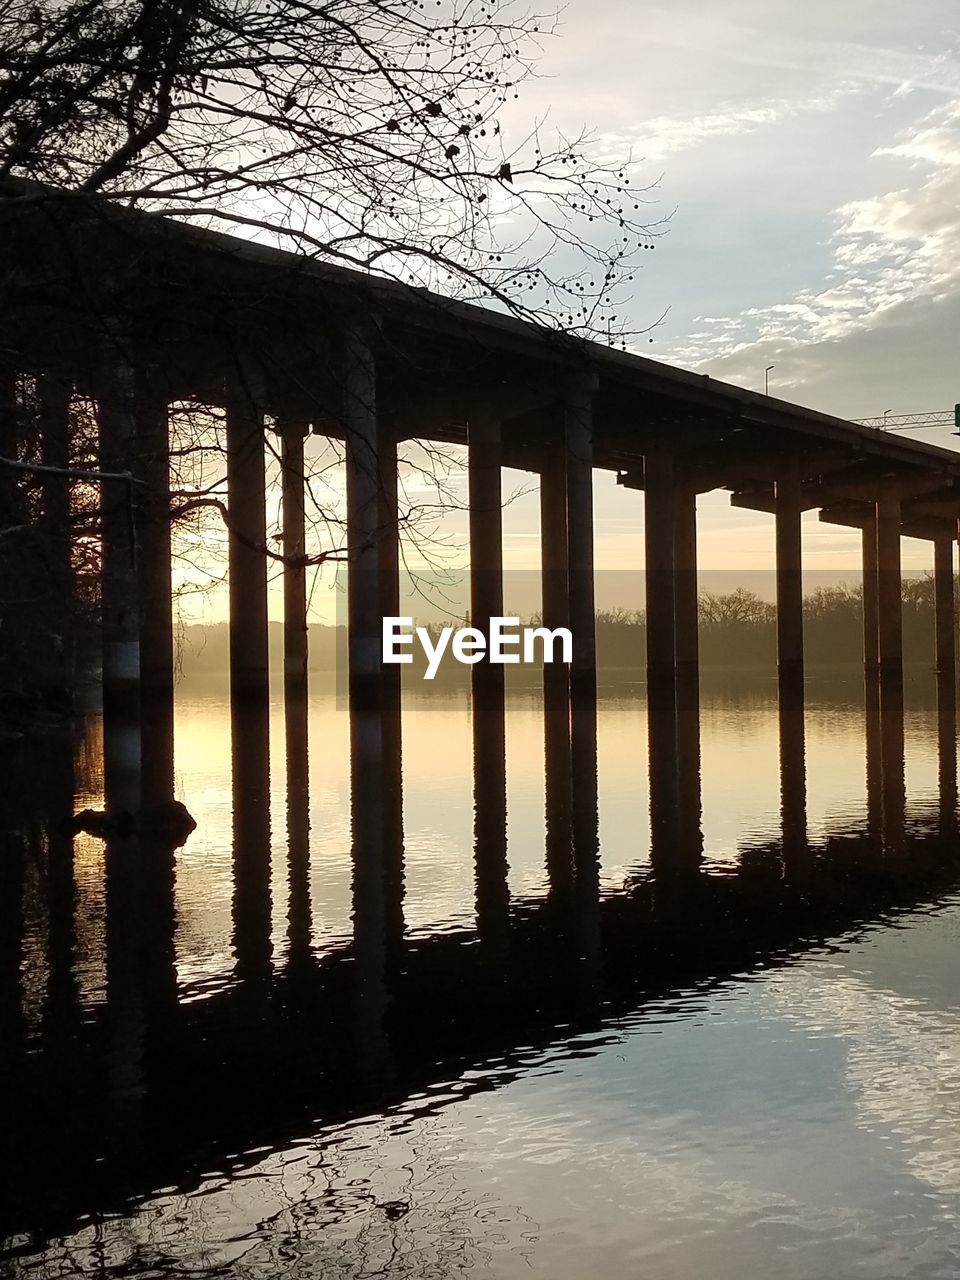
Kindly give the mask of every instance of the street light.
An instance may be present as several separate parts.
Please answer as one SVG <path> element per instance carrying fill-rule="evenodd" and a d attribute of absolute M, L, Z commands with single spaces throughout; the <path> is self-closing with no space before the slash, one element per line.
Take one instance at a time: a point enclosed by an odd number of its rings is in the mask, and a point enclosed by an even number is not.
<path fill-rule="evenodd" d="M 775 368 L 776 364 L 770 364 L 765 369 L 764 376 L 765 390 L 765 394 L 769 395 L 769 372 Z"/>
<path fill-rule="evenodd" d="M 889 408 L 883 411 L 883 425 L 882 429 L 885 430 L 887 429 L 887 416 L 893 411 Z"/>

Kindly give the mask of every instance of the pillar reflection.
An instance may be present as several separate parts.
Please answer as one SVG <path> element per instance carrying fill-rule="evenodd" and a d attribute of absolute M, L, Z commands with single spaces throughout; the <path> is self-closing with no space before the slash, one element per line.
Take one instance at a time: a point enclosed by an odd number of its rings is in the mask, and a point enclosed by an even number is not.
<path fill-rule="evenodd" d="M 778 699 L 782 846 L 784 876 L 787 881 L 802 884 L 808 879 L 810 871 L 810 852 L 808 843 L 805 742 L 805 703 L 803 680 L 781 676 Z"/>
<path fill-rule="evenodd" d="M 74 838 L 72 828 L 74 789 L 74 743 L 70 731 L 56 734 L 48 759 L 51 798 L 47 816 L 47 865 L 48 957 L 47 989 L 43 1015 L 45 1039 L 62 1051 L 77 1032 L 81 1018 L 77 964 L 76 908 L 77 894 L 74 867 Z"/>
<path fill-rule="evenodd" d="M 310 879 L 309 753 L 308 748 L 308 704 L 301 690 L 286 684 L 284 704 L 285 728 L 287 854 L 288 904 L 287 917 L 288 967 L 299 967 L 309 959 L 312 934 L 312 917 Z"/>
<path fill-rule="evenodd" d="M 879 697 L 880 707 L 881 828 L 883 849 L 886 854 L 898 855 L 904 852 L 906 834 L 905 830 L 906 808 L 904 731 L 904 700 L 902 670 L 886 671 L 881 670 Z"/>
<path fill-rule="evenodd" d="M 272 955 L 271 846 L 268 708 L 257 694 L 233 693 L 231 703 L 232 785 L 233 803 L 233 925 L 232 941 L 237 978 L 247 981 L 262 981 L 270 976 Z"/>
<path fill-rule="evenodd" d="M 954 837 L 957 832 L 958 779 L 957 760 L 957 704 L 955 671 L 949 669 L 938 673 L 937 682 L 938 784 L 940 829 L 943 836 Z"/>
<path fill-rule="evenodd" d="M 551 898 L 562 914 L 570 905 L 574 881 L 572 851 L 572 814 L 569 671 L 565 664 L 554 662 L 543 666 L 546 866 Z M 547 457 L 542 465 L 540 497 L 542 610 L 544 626 L 551 630 L 569 625 L 568 558 L 564 457 L 558 452 Z"/>

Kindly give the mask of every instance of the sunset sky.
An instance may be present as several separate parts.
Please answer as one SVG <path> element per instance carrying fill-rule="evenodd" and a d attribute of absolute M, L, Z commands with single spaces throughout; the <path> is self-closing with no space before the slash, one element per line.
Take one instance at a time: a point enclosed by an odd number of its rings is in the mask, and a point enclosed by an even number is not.
<path fill-rule="evenodd" d="M 944 0 L 881 6 L 861 0 L 810 0 L 802 6 L 756 0 L 678 0 L 668 8 L 622 0 L 573 0 L 561 16 L 557 35 L 545 38 L 540 78 L 528 84 L 503 124 L 520 139 L 534 118 L 572 133 L 592 125 L 605 152 L 634 152 L 634 179 L 657 186 L 653 216 L 672 215 L 655 253 L 645 255 L 631 307 L 631 324 L 639 330 L 663 318 L 638 351 L 761 390 L 765 366 L 772 364 L 771 393 L 850 418 L 948 408 L 960 397 L 957 338 L 960 327 L 960 15 Z M 724 494 L 701 497 L 701 568 L 736 573 L 773 565 L 772 518 L 731 509 Z M 598 568 L 642 566 L 642 495 L 617 489 L 610 475 L 597 475 Z M 804 528 L 808 572 L 856 570 L 859 535 L 819 525 L 813 512 Z M 506 567 L 531 568 L 538 562 L 536 495 L 510 503 L 505 514 Z M 904 566 L 927 568 L 930 545 L 904 540 Z M 202 606 L 189 605 L 187 616 L 223 616 L 222 592 Z M 960 443 L 940 428 L 914 436 L 949 445 Z M 448 534 L 463 539 L 464 516 L 452 513 Z M 328 615 L 330 591 L 315 596 L 319 616 Z M 525 477 L 505 475 L 505 493 L 513 492 Z"/>

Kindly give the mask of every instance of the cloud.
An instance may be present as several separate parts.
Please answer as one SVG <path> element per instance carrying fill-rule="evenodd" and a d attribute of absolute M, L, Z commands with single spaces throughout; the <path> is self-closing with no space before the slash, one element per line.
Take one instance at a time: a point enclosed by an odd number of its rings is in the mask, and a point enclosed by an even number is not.
<path fill-rule="evenodd" d="M 730 377 L 746 362 L 752 369 L 759 351 L 781 355 L 785 366 L 777 377 L 781 386 L 797 386 L 806 351 L 847 341 L 862 331 L 881 327 L 904 338 L 897 311 L 914 306 L 912 317 L 916 321 L 918 300 L 943 301 L 960 288 L 960 104 L 939 109 L 895 144 L 877 149 L 874 154 L 908 159 L 928 170 L 919 184 L 876 194 L 842 204 L 835 212 L 831 237 L 832 267 L 822 286 L 801 290 L 792 299 L 761 307 L 749 307 L 734 316 L 697 316 L 698 327 L 675 353 L 679 360 Z"/>

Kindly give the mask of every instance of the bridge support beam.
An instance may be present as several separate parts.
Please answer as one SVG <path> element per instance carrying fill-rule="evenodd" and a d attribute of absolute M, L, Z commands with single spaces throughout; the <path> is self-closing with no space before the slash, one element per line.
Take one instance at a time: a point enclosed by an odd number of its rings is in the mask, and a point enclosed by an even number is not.
<path fill-rule="evenodd" d="M 573 881 L 571 854 L 571 803 L 569 673 L 565 663 L 544 664 L 543 677 L 545 748 L 545 792 L 546 860 L 551 892 L 561 903 L 568 903 Z M 568 552 L 565 459 L 560 451 L 550 451 L 543 463 L 540 482 L 540 522 L 543 625 L 547 628 L 569 627 Z"/>
<path fill-rule="evenodd" d="M 804 668 L 803 647 L 801 504 L 801 482 L 798 468 L 794 465 L 785 469 L 775 482 L 777 643 L 778 673 L 781 689 L 788 685 L 802 685 Z"/>
<path fill-rule="evenodd" d="M 954 561 L 954 541 L 952 537 L 941 537 L 934 540 L 934 576 L 936 631 L 936 663 L 938 674 L 955 677 L 956 649 L 955 632 Z"/>
<path fill-rule="evenodd" d="M 876 503 L 878 603 L 878 639 L 882 806 L 882 836 L 884 847 L 889 854 L 902 851 L 905 809 L 904 762 L 901 561 L 901 502 L 895 482 L 882 481 Z"/>
<path fill-rule="evenodd" d="M 70 420 L 71 384 L 46 374 L 39 381 L 39 413 L 41 460 L 44 466 L 57 469 L 42 476 L 43 520 L 46 536 L 46 551 L 49 588 L 56 616 L 66 621 L 64 643 L 56 663 L 58 687 L 65 692 L 72 689 L 75 672 L 75 655 L 71 644 L 75 618 L 75 588 L 72 558 L 71 488 L 69 478 L 63 474 L 70 466 Z"/>
<path fill-rule="evenodd" d="M 484 658 L 471 668 L 475 818 L 476 922 L 481 941 L 499 947 L 505 942 L 508 910 L 507 863 L 504 668 Z M 469 505 L 471 625 L 487 634 L 491 618 L 503 615 L 502 510 L 501 487 L 501 424 L 498 416 L 481 406 L 471 416 L 468 427 L 468 483 Z"/>
<path fill-rule="evenodd" d="M 382 700 L 381 728 L 384 759 L 383 803 L 384 807 L 385 930 L 388 943 L 395 948 L 401 943 L 404 931 L 404 866 L 402 756 L 402 694 L 401 667 L 387 664 L 381 672 Z M 379 424 L 377 437 L 380 478 L 378 521 L 379 525 L 379 543 L 380 607 L 382 616 L 398 616 L 400 612 L 400 520 L 398 482 L 398 445 L 396 433 Z"/>
<path fill-rule="evenodd" d="M 697 521 L 696 492 L 690 486 L 678 487 L 675 497 L 675 603 L 676 659 L 677 772 L 680 851 L 684 866 L 693 867 L 699 864 L 703 849 L 700 767 L 699 636 L 697 557 Z"/>
<path fill-rule="evenodd" d="M 226 416 L 228 510 L 229 516 L 229 627 L 231 694 L 255 698 L 266 704 L 268 700 L 268 648 L 264 430 L 263 413 L 250 386 L 234 383 L 229 389 Z"/>
<path fill-rule="evenodd" d="M 655 866 L 671 868 L 676 855 L 677 829 L 678 745 L 676 691 L 676 655 L 677 651 L 675 549 L 677 533 L 675 491 L 672 456 L 666 449 L 648 452 L 644 459 L 644 508 L 647 657 L 648 762 L 649 770 L 652 858 Z"/>
<path fill-rule="evenodd" d="M 675 587 L 675 648 L 677 676 L 681 679 L 697 679 L 699 667 L 699 640 L 696 493 L 691 487 L 678 487 L 675 497 L 675 529 L 674 552 Z"/>
<path fill-rule="evenodd" d="M 863 618 L 863 648 L 864 668 L 866 676 L 875 675 L 879 668 L 879 613 L 876 515 L 874 511 L 865 521 L 862 530 L 862 596 Z"/>
<path fill-rule="evenodd" d="M 293 421 L 280 423 L 282 528 L 284 625 L 283 634 L 283 663 L 285 702 L 306 700 L 308 689 L 308 636 L 306 608 L 304 439 L 308 432 L 307 424 Z"/>
<path fill-rule="evenodd" d="M 160 388 L 145 379 L 138 389 L 138 446 L 137 469 L 142 488 L 137 496 L 138 542 L 139 637 L 143 720 L 142 728 L 143 800 L 145 805 L 161 804 L 174 798 L 174 654 L 170 495 L 170 455 L 168 404 Z"/>
<path fill-rule="evenodd" d="M 572 850 L 575 875 L 575 907 L 581 955 L 596 956 L 598 943 L 598 897 L 599 873 L 597 749 L 597 710 L 593 474 L 593 412 L 592 395 L 597 383 L 591 376 L 574 377 L 567 386 L 563 412 L 570 628 L 573 644 L 570 672 L 570 718 Z"/>
<path fill-rule="evenodd" d="M 900 525 L 901 519 L 900 500 L 895 485 L 883 481 L 876 503 L 878 594 L 878 659 L 880 672 L 884 681 L 902 682 L 902 625 Z"/>
<path fill-rule="evenodd" d="M 104 742 L 104 785 L 107 810 L 135 812 L 141 803 L 141 766 L 140 631 L 133 486 L 128 480 L 101 481 L 101 588 Z M 134 474 L 137 444 L 137 372 L 130 362 L 114 358 L 104 376 L 99 395 L 99 458 L 101 471 Z"/>
<path fill-rule="evenodd" d="M 676 657 L 674 548 L 676 535 L 675 498 L 672 456 L 664 449 L 646 454 L 644 461 L 644 506 L 647 646 L 647 676 L 648 688 L 654 684 L 673 685 Z"/>
<path fill-rule="evenodd" d="M 345 408 L 348 570 L 348 650 L 351 751 L 351 797 L 353 844 L 353 902 L 354 936 L 360 986 L 374 989 L 382 977 L 386 943 L 385 884 L 386 836 L 385 765 L 383 729 L 384 682 L 381 649 L 381 469 L 375 358 L 367 333 L 358 326 L 345 335 L 343 372 Z"/>

